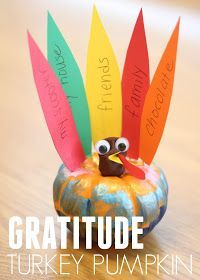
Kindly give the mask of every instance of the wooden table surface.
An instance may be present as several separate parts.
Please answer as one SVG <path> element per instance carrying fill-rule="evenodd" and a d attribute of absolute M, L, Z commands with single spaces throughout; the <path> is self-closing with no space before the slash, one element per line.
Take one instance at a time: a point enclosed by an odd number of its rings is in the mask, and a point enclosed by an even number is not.
<path fill-rule="evenodd" d="M 144 250 L 134 251 L 129 248 L 122 252 L 111 249 L 104 251 L 96 247 L 91 251 L 85 250 L 82 242 L 80 251 L 72 250 L 72 236 L 69 234 L 69 250 L 10 250 L 8 244 L 8 222 L 10 217 L 16 215 L 24 218 L 28 216 L 36 216 L 40 218 L 42 234 L 45 216 L 56 216 L 52 198 L 52 184 L 61 161 L 54 148 L 42 114 L 33 79 L 27 44 L 26 30 L 29 29 L 44 52 L 46 52 L 46 21 L 47 9 L 51 12 L 66 39 L 69 43 L 84 75 L 86 64 L 86 55 L 93 1 L 74 1 L 70 0 L 64 1 L 37 0 L 33 1 L 17 0 L 0 2 L 1 55 L 0 62 L 1 97 L 0 106 L 0 258 L 0 279 L 94 279 L 92 272 L 92 262 L 93 254 L 109 255 L 109 262 L 110 270 L 115 269 L 117 253 L 121 259 L 124 253 L 129 260 L 139 254 L 143 262 L 145 254 L 178 255 L 188 262 L 189 255 L 193 254 L 193 275 L 189 275 L 183 267 L 178 276 L 168 275 L 162 271 L 159 277 L 156 273 L 156 267 L 152 266 L 147 276 L 141 275 L 138 266 L 132 277 L 126 267 L 121 275 L 107 275 L 103 264 L 97 271 L 96 279 L 200 279 L 199 257 L 200 245 L 199 237 L 200 231 L 200 185 L 199 181 L 200 163 L 200 96 L 199 92 L 200 44 L 200 6 L 199 1 L 158 1 L 121 1 L 111 1 L 105 0 L 95 1 L 114 48 L 121 71 L 125 56 L 127 45 L 140 8 L 143 7 L 150 58 L 151 78 L 178 17 L 182 16 L 177 64 L 173 98 L 167 123 L 155 160 L 165 171 L 170 185 L 168 211 L 160 223 L 144 240 Z M 77 277 L 76 268 L 72 263 L 69 276 L 55 275 L 52 270 L 46 275 L 20 275 L 17 271 L 17 263 L 14 262 L 14 276 L 10 274 L 10 262 L 6 255 L 11 253 L 36 254 L 52 256 L 56 254 L 73 254 L 77 257 L 84 253 L 84 259 Z M 56 258 L 52 261 L 54 269 L 58 269 L 60 261 Z M 27 255 L 22 262 L 22 271 L 27 265 Z M 170 269 L 170 259 L 166 259 L 165 267 Z M 59 244 L 59 228 L 56 224 L 56 232 Z"/>

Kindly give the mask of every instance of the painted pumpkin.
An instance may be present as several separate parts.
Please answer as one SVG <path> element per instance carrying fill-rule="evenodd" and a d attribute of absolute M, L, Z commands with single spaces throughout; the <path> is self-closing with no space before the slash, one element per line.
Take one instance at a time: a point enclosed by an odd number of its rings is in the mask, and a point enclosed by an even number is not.
<path fill-rule="evenodd" d="M 83 216 L 110 216 L 114 217 L 119 216 L 125 216 L 131 224 L 131 216 L 144 216 L 144 223 L 140 224 L 143 229 L 143 236 L 150 232 L 154 227 L 162 218 L 166 210 L 167 206 L 168 185 L 162 170 L 154 164 L 150 166 L 144 164 L 142 161 L 138 162 L 131 160 L 132 163 L 139 167 L 145 172 L 146 178 L 145 180 L 138 179 L 126 173 L 123 177 L 107 177 L 101 176 L 98 166 L 99 162 L 97 154 L 93 154 L 93 156 L 85 160 L 81 167 L 78 171 L 70 172 L 63 164 L 59 170 L 57 176 L 54 182 L 53 193 L 55 208 L 58 214 L 62 216 L 79 216 L 80 218 Z M 80 234 L 83 238 L 85 235 L 85 224 L 80 224 Z M 93 230 L 95 230 L 97 225 L 93 224 Z"/>

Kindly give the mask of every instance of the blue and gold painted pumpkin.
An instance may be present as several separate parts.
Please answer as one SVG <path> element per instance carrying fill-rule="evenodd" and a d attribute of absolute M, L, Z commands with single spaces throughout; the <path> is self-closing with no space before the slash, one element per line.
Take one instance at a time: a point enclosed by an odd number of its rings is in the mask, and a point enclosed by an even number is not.
<path fill-rule="evenodd" d="M 162 170 L 154 164 L 150 166 L 145 164 L 141 161 L 137 161 L 130 160 L 137 165 L 145 172 L 146 180 L 140 180 L 126 173 L 123 177 L 105 177 L 101 176 L 98 166 L 99 162 L 98 155 L 94 153 L 92 157 L 86 159 L 79 170 L 71 172 L 63 165 L 60 168 L 54 182 L 53 192 L 55 207 L 58 214 L 62 216 L 70 216 L 73 220 L 73 216 L 79 216 L 80 218 L 84 216 L 112 216 L 110 217 L 123 216 L 128 218 L 130 225 L 132 216 L 144 216 L 144 222 L 140 225 L 143 229 L 143 236 L 150 232 L 161 219 L 165 213 L 167 207 L 168 185 L 164 174 Z M 84 227 L 84 223 L 80 223 L 80 234 L 83 238 L 85 234 Z M 97 228 L 97 224 L 93 224 L 94 229 Z"/>

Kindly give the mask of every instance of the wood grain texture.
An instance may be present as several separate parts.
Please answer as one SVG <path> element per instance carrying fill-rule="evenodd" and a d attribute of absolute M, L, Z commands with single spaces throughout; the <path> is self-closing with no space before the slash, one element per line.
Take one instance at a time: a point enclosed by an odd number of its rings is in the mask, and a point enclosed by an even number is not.
<path fill-rule="evenodd" d="M 72 237 L 69 233 L 69 250 L 28 250 L 23 249 L 16 252 L 8 248 L 8 221 L 11 216 L 38 216 L 41 220 L 41 231 L 45 216 L 56 216 L 52 199 L 52 184 L 58 168 L 60 161 L 51 140 L 42 114 L 33 79 L 27 43 L 26 32 L 27 27 L 36 39 L 42 50 L 46 53 L 46 33 L 47 9 L 51 12 L 74 53 L 84 76 L 86 64 L 86 53 L 89 35 L 93 1 L 70 0 L 66 1 L 35 0 L 35 1 L 16 0 L 0 2 L 1 55 L 1 64 L 0 73 L 1 85 L 0 118 L 1 122 L 0 139 L 0 279 L 148 279 L 200 279 L 199 257 L 200 243 L 199 239 L 200 229 L 199 219 L 200 209 L 200 186 L 199 182 L 200 160 L 200 121 L 199 104 L 200 100 L 199 89 L 199 72 L 200 64 L 199 53 L 200 45 L 199 14 L 200 10 L 199 1 L 158 1 L 141 1 L 137 3 L 133 1 L 96 1 L 97 6 L 116 53 L 121 70 L 134 23 L 141 6 L 143 10 L 149 49 L 151 78 L 178 16 L 182 15 L 179 46 L 173 98 L 169 115 L 163 137 L 155 160 L 165 170 L 170 188 L 168 209 L 164 218 L 151 234 L 144 239 L 144 250 L 134 251 L 129 248 L 122 252 L 112 249 L 104 251 L 96 247 L 91 251 L 85 251 L 83 243 L 78 251 L 72 250 Z M 143 262 L 145 254 L 178 255 L 187 261 L 189 255 L 193 254 L 193 275 L 189 276 L 183 268 L 177 277 L 162 272 L 158 277 L 154 265 L 149 271 L 147 277 L 141 275 L 138 266 L 132 277 L 126 267 L 121 275 L 109 275 L 105 273 L 105 266 L 99 268 L 95 277 L 92 274 L 92 268 L 93 254 L 110 255 L 109 267 L 114 270 L 116 263 L 116 254 L 121 257 L 124 253 L 130 261 L 133 256 L 140 255 Z M 10 253 L 37 254 L 52 256 L 56 254 L 73 254 L 77 257 L 84 253 L 84 258 L 77 277 L 76 268 L 72 263 L 70 276 L 56 275 L 50 270 L 48 276 L 28 275 L 23 277 L 16 272 L 11 278 L 8 258 L 5 256 Z M 57 257 L 52 263 L 55 270 L 59 269 L 59 261 Z M 166 260 L 165 268 L 171 268 L 170 260 Z M 22 262 L 23 269 L 27 268 L 27 259 Z M 57 236 L 59 241 L 59 228 L 56 227 Z M 14 270 L 18 269 L 15 262 Z"/>

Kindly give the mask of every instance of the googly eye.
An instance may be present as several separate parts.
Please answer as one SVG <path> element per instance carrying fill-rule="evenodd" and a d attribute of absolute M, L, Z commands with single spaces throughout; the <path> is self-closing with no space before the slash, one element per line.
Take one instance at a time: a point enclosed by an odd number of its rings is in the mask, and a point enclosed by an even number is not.
<path fill-rule="evenodd" d="M 101 140 L 97 142 L 95 146 L 96 151 L 99 153 L 97 154 L 104 155 L 108 152 L 110 151 L 110 145 L 108 141 L 104 140 Z"/>
<path fill-rule="evenodd" d="M 129 142 L 126 138 L 122 137 L 118 139 L 117 140 L 115 143 L 115 147 L 118 151 L 122 152 L 126 152 L 129 148 Z"/>

